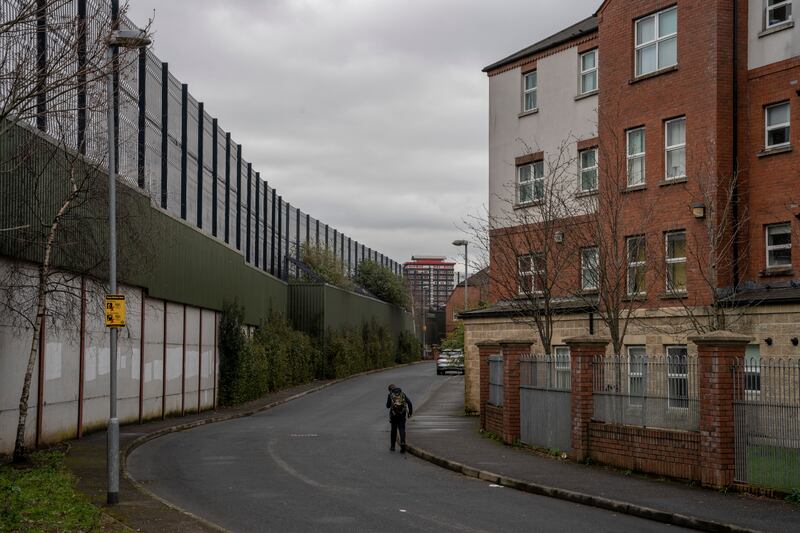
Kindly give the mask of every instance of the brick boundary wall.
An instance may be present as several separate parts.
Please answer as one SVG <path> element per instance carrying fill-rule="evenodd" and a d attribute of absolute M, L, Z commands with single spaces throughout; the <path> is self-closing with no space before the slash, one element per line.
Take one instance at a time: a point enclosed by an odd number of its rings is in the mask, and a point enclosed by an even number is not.
<path fill-rule="evenodd" d="M 504 387 L 502 439 L 506 444 L 513 444 L 519 440 L 520 436 L 520 356 L 531 354 L 531 349 L 535 341 L 531 340 L 505 340 L 500 342 L 501 352 L 503 357 Z"/>
<path fill-rule="evenodd" d="M 619 467 L 668 477 L 700 481 L 700 434 L 696 432 L 678 431 L 596 422 L 589 422 L 589 456 L 598 462 Z"/>
<path fill-rule="evenodd" d="M 482 417 L 485 416 L 485 422 L 483 426 L 484 430 L 499 436 L 503 436 L 504 407 L 486 403 L 482 410 Z"/>

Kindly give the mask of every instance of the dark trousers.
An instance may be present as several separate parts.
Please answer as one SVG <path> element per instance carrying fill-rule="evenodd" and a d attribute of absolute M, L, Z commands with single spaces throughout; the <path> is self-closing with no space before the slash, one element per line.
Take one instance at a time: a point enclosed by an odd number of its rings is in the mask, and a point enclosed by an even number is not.
<path fill-rule="evenodd" d="M 390 445 L 393 449 L 396 443 L 398 430 L 400 434 L 400 442 L 403 447 L 405 444 L 406 433 L 405 429 L 406 421 L 406 417 L 404 416 L 402 417 L 390 417 L 391 429 L 391 438 Z"/>

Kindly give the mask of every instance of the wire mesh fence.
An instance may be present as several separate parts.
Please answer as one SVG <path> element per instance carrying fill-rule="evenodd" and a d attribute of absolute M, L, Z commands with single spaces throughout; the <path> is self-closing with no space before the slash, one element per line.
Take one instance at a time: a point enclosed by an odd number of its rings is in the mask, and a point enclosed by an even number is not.
<path fill-rule="evenodd" d="M 289 256 L 301 261 L 299 244 L 311 242 L 330 251 L 342 264 L 343 272 L 354 273 L 361 261 L 374 260 L 400 276 L 402 265 L 291 206 L 285 198 L 275 203 L 272 190 L 243 155 L 243 147 L 232 139 L 189 91 L 188 86 L 177 79 L 151 49 L 142 52 L 120 49 L 114 61 L 114 90 L 117 166 L 120 180 L 147 193 L 154 204 L 228 244 L 244 256 L 247 262 L 286 280 L 300 275 L 300 270 L 289 267 Z M 0 23 L 6 24 L 0 34 L 0 58 L 0 101 L 6 109 L 8 100 L 27 88 L 26 96 L 15 111 L 19 122 L 41 130 L 73 150 L 80 145 L 85 156 L 100 165 L 107 161 L 108 134 L 105 115 L 109 105 L 103 60 L 112 23 L 112 2 L 108 0 L 52 0 L 44 3 L 8 2 L 0 6 Z M 46 77 L 47 91 L 31 91 L 29 85 Z M 120 28 L 133 29 L 137 25 L 123 14 L 119 14 Z M 44 40 L 39 40 L 40 27 L 44 28 Z M 254 198 L 262 190 L 264 197 Z"/>
<path fill-rule="evenodd" d="M 686 354 L 686 347 L 677 347 L 663 356 L 654 356 L 633 352 L 627 355 L 598 357 L 593 360 L 593 391 L 595 420 L 626 425 L 693 431 L 699 431 L 699 412 L 697 358 Z"/>
<path fill-rule="evenodd" d="M 489 357 L 489 397 L 488 402 L 496 406 L 503 406 L 504 390 L 504 382 L 503 378 L 504 370 L 504 363 L 502 355 L 494 355 Z"/>
<path fill-rule="evenodd" d="M 732 361 L 734 389 L 735 465 L 735 477 L 737 481 L 774 488 L 788 490 L 800 488 L 800 360 L 777 358 L 747 358 Z"/>

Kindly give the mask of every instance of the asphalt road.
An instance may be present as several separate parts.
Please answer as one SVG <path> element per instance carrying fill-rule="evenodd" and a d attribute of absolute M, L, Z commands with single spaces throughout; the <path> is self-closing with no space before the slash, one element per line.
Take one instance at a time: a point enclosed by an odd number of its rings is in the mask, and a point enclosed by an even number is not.
<path fill-rule="evenodd" d="M 421 364 L 357 378 L 338 384 L 254 416 L 205 426 L 155 439 L 134 451 L 127 462 L 130 474 L 156 494 L 180 507 L 235 532 L 282 531 L 378 531 L 382 532 L 431 531 L 487 532 L 492 531 L 677 531 L 674 527 L 575 504 L 524 493 L 455 474 L 411 456 L 389 451 L 389 428 L 385 400 L 389 381 L 401 386 L 418 408 L 447 379 L 459 379 L 437 376 L 431 364 Z"/>

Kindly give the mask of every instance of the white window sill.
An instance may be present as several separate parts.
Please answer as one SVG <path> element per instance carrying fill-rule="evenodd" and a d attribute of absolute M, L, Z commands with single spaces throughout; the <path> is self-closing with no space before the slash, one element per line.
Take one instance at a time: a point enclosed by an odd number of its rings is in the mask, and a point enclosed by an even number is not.
<path fill-rule="evenodd" d="M 636 76 L 627 83 L 631 84 L 637 83 L 642 81 L 678 70 L 678 65 L 677 64 L 667 67 L 654 71 Z"/>
<path fill-rule="evenodd" d="M 784 30 L 789 29 L 794 27 L 794 20 L 791 19 L 778 24 L 777 24 L 765 29 L 758 34 L 758 38 L 761 38 Z"/>
<path fill-rule="evenodd" d="M 523 117 L 535 114 L 539 112 L 539 108 L 537 107 L 526 111 L 521 111 L 523 112 L 519 113 L 518 118 L 523 118 Z"/>
<path fill-rule="evenodd" d="M 575 96 L 574 100 L 577 101 L 597 95 L 599 92 L 598 88 L 594 90 L 579 94 Z"/>
<path fill-rule="evenodd" d="M 773 155 L 784 153 L 791 152 L 793 148 L 791 144 L 785 144 L 772 147 L 767 147 L 762 151 L 756 154 L 758 158 L 761 158 Z"/>
<path fill-rule="evenodd" d="M 665 178 L 663 181 L 659 182 L 659 186 L 662 187 L 676 184 L 687 183 L 688 179 L 685 175 L 680 177 L 670 178 Z"/>

